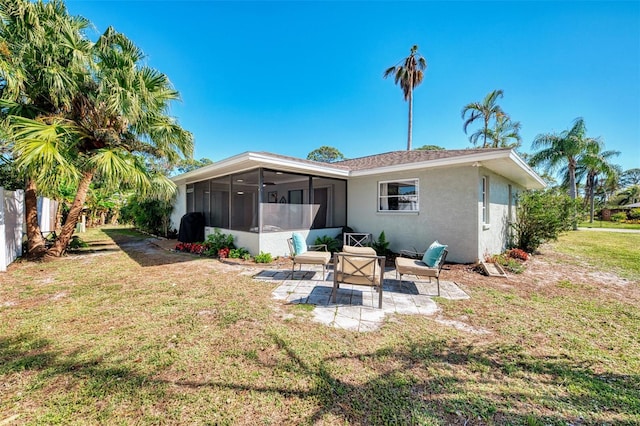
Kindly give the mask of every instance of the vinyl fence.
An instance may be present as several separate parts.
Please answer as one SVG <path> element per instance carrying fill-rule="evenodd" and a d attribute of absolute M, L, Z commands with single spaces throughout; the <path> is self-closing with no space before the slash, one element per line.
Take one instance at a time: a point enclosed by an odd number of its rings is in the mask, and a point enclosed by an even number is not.
<path fill-rule="evenodd" d="M 0 271 L 6 271 L 8 265 L 18 257 L 22 255 L 23 247 L 24 206 L 24 191 L 20 190 L 12 191 L 7 191 L 0 186 L 0 199 L 3 203 L 0 203 Z"/>

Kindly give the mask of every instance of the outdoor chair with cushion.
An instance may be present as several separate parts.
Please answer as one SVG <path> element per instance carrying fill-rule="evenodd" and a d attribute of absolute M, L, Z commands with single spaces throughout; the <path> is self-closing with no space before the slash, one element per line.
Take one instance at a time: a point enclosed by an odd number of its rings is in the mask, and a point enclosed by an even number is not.
<path fill-rule="evenodd" d="M 448 245 L 442 245 L 436 240 L 420 258 L 421 253 L 406 251 L 401 251 L 401 255 L 395 259 L 396 273 L 400 280 L 400 284 L 402 287 L 402 275 L 407 274 L 415 275 L 419 277 L 428 277 L 431 283 L 431 278 L 436 278 L 437 284 L 437 295 L 440 296 L 440 291 L 439 276 L 446 259 L 448 253 L 447 249 Z"/>
<path fill-rule="evenodd" d="M 301 264 L 308 264 L 323 265 L 323 281 L 326 276 L 326 267 L 331 259 L 331 254 L 327 249 L 327 245 L 325 244 L 307 246 L 305 241 L 301 234 L 294 233 L 291 238 L 287 239 L 291 256 L 293 262 L 292 269 L 292 278 L 295 271 L 295 265 L 299 263 L 301 271 Z"/>
<path fill-rule="evenodd" d="M 343 246 L 343 252 L 334 254 L 334 280 L 332 294 L 332 302 L 336 304 L 337 293 L 340 283 L 369 286 L 375 288 L 379 295 L 379 308 L 382 308 L 383 280 L 385 257 L 377 255 L 374 249 L 367 247 L 361 247 Z"/>

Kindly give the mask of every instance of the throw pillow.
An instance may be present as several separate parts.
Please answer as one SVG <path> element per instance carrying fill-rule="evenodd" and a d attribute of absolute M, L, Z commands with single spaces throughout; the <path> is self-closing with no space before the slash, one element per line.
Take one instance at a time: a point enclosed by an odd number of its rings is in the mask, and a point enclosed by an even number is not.
<path fill-rule="evenodd" d="M 422 260 L 427 266 L 432 268 L 437 266 L 442 256 L 444 251 L 449 246 L 440 244 L 436 239 L 429 247 L 423 256 Z"/>
<path fill-rule="evenodd" d="M 306 242 L 304 238 L 301 234 L 297 233 L 293 233 L 292 236 L 295 254 L 295 255 L 299 255 L 304 253 L 307 251 L 307 247 Z"/>

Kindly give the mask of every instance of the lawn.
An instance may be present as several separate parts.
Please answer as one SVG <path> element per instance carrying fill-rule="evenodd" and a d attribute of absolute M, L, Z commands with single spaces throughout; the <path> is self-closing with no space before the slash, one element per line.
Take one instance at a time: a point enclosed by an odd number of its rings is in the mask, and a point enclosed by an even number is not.
<path fill-rule="evenodd" d="M 389 316 L 379 331 L 360 333 L 330 328 L 311 321 L 308 306 L 288 305 L 270 298 L 276 283 L 258 282 L 219 261 L 159 251 L 128 229 L 90 230 L 85 236 L 92 250 L 50 263 L 15 263 L 0 279 L 0 424 L 429 424 L 640 424 L 640 293 L 637 273 L 626 260 L 614 268 L 635 282 L 611 276 L 612 267 L 596 268 L 595 251 L 571 252 L 573 234 L 535 255 L 525 273 L 504 280 L 480 276 L 467 267 L 455 266 L 443 273 L 443 280 L 454 280 L 472 296 L 466 301 L 436 300 L 442 309 L 438 316 Z M 625 251 L 640 259 L 640 235 L 616 234 Z M 601 232 L 585 232 L 579 236 L 582 243 L 601 241 Z M 471 326 L 466 332 L 448 325 L 453 321 Z"/>
<path fill-rule="evenodd" d="M 625 229 L 640 230 L 640 224 L 615 222 L 611 221 L 601 221 L 596 219 L 592 222 L 586 221 L 578 223 L 578 227 L 583 228 L 596 228 L 619 229 Z"/>

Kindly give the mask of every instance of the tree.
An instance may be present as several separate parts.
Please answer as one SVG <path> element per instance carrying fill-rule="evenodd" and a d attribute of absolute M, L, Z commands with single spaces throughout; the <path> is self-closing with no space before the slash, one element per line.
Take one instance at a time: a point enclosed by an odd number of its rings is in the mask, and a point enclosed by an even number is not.
<path fill-rule="evenodd" d="M 587 143 L 585 152 L 579 157 L 576 170 L 577 180 L 581 179 L 584 174 L 586 178 L 585 191 L 585 198 L 588 200 L 590 208 L 590 221 L 592 224 L 594 216 L 595 195 L 602 178 L 605 183 L 608 179 L 617 180 L 620 168 L 610 163 L 611 158 L 620 154 L 620 151 L 602 151 L 604 144 L 600 139 L 596 138 L 586 139 Z"/>
<path fill-rule="evenodd" d="M 426 59 L 418 53 L 418 46 L 415 45 L 411 48 L 410 55 L 385 71 L 383 77 L 386 78 L 393 75 L 395 84 L 400 86 L 403 92 L 404 98 L 409 104 L 408 123 L 408 129 L 407 150 L 412 150 L 412 144 L 413 108 L 413 90 L 423 82 L 424 72 L 427 66 Z"/>
<path fill-rule="evenodd" d="M 167 113 L 169 104 L 178 98 L 178 94 L 171 86 L 167 77 L 154 69 L 140 64 L 143 58 L 142 51 L 123 35 L 110 28 L 103 33 L 95 44 L 90 43 L 79 30 L 73 43 L 83 47 L 88 46 L 90 54 L 69 77 L 69 85 L 74 87 L 67 102 L 53 114 L 40 114 L 32 118 L 8 113 L 11 124 L 10 131 L 14 142 L 13 151 L 18 168 L 34 178 L 40 188 L 51 188 L 64 179 L 76 181 L 78 190 L 56 243 L 45 253 L 50 257 L 61 256 L 70 240 L 87 196 L 90 184 L 95 177 L 113 187 L 137 188 L 140 193 L 170 197 L 176 186 L 164 175 L 147 168 L 147 159 L 161 158 L 173 164 L 183 156 L 190 157 L 194 143 L 191 134 L 180 127 Z M 51 40 L 51 49 L 69 42 L 63 37 Z M 9 111 L 16 111 L 20 105 L 18 101 L 5 100 Z M 25 62 L 24 74 L 30 76 L 34 73 Z M 57 82 L 42 81 L 38 83 L 45 88 Z M 69 18 L 62 6 L 58 12 L 64 18 Z M 60 81 L 63 87 L 68 81 Z"/>
<path fill-rule="evenodd" d="M 620 181 L 620 187 L 623 188 L 630 186 L 636 185 L 640 185 L 640 168 L 634 168 L 623 171 L 620 176 L 619 183 Z"/>
<path fill-rule="evenodd" d="M 87 64 L 90 57 L 91 44 L 83 36 L 83 31 L 90 26 L 85 18 L 69 16 L 63 2 L 58 0 L 31 2 L 27 0 L 1 0 L 0 8 L 0 112 L 2 116 L 3 150 L 10 152 L 20 177 L 26 180 L 25 193 L 25 219 L 29 254 L 38 256 L 44 253 L 45 247 L 38 224 L 37 213 L 37 194 L 55 196 L 59 180 L 71 176 L 72 171 L 63 168 L 57 171 L 42 168 L 39 159 L 27 164 L 15 155 L 14 137 L 9 126 L 9 117 L 37 118 L 42 121 L 60 121 L 70 108 L 79 83 L 87 73 Z M 52 158 L 51 146 L 53 142 L 50 137 L 42 147 L 41 158 Z"/>
<path fill-rule="evenodd" d="M 435 145 L 424 145 L 418 148 L 415 148 L 415 150 L 445 150 L 445 148 Z"/>
<path fill-rule="evenodd" d="M 558 134 L 541 134 L 536 137 L 531 145 L 533 150 L 541 149 L 531 157 L 530 162 L 534 167 L 543 166 L 547 172 L 555 172 L 564 165 L 568 179 L 569 195 L 572 199 L 576 199 L 577 195 L 576 182 L 576 170 L 578 163 L 580 157 L 586 153 L 588 144 L 592 143 L 592 139 L 587 138 L 585 122 L 582 118 L 577 118 L 571 128 Z"/>
<path fill-rule="evenodd" d="M 575 216 L 576 209 L 575 200 L 570 199 L 566 194 L 562 194 L 553 189 L 541 191 L 527 191 L 520 194 L 518 198 L 518 206 L 516 220 L 513 225 L 515 245 L 519 248 L 529 253 L 534 252 L 543 242 L 556 240 L 561 232 L 570 230 L 572 224 L 577 220 Z"/>
<path fill-rule="evenodd" d="M 483 120 L 483 127 L 471 135 L 469 139 L 473 145 L 477 145 L 481 136 L 483 140 L 482 148 L 490 147 L 487 141 L 491 139 L 491 134 L 489 126 L 491 120 L 506 116 L 503 110 L 497 103 L 498 98 L 503 98 L 503 90 L 499 89 L 493 91 L 486 95 L 482 102 L 473 102 L 464 106 L 461 114 L 464 121 L 463 130 L 467 135 L 468 126 L 479 119 Z"/>
<path fill-rule="evenodd" d="M 310 152 L 307 156 L 307 160 L 330 163 L 343 160 L 345 159 L 344 155 L 340 151 L 333 147 L 326 146 L 322 146 Z"/>
<path fill-rule="evenodd" d="M 213 161 L 208 158 L 202 158 L 198 160 L 190 158 L 186 158 L 178 162 L 176 166 L 176 170 L 180 173 L 186 173 L 208 165 L 213 164 Z"/>
<path fill-rule="evenodd" d="M 626 205 L 635 203 L 640 202 L 640 185 L 633 185 L 627 187 L 616 195 L 616 205 Z"/>
<path fill-rule="evenodd" d="M 488 130 L 488 136 L 491 141 L 490 148 L 519 148 L 522 139 L 519 133 L 521 128 L 521 122 L 513 122 L 507 115 L 500 115 L 496 117 L 494 128 Z"/>

